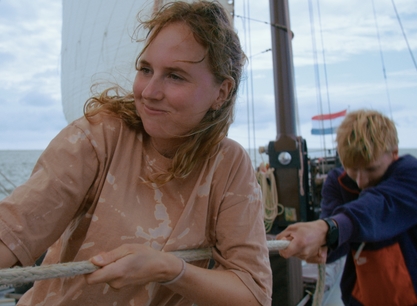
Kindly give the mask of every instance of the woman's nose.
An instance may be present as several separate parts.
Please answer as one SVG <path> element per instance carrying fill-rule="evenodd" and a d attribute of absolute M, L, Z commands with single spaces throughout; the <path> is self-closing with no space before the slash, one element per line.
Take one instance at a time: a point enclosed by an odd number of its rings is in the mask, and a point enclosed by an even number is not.
<path fill-rule="evenodd" d="M 156 77 L 157 76 L 151 76 L 153 77 L 149 78 L 142 92 L 142 97 L 146 99 L 153 100 L 160 100 L 164 97 L 163 88 L 163 81 Z"/>

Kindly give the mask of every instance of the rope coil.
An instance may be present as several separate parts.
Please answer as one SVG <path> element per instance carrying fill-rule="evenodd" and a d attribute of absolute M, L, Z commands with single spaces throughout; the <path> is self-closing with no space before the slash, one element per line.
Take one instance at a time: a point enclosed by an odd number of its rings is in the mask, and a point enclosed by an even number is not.
<path fill-rule="evenodd" d="M 280 215 L 284 212 L 284 206 L 278 202 L 278 196 L 277 189 L 274 172 L 274 168 L 267 168 L 265 164 L 261 163 L 257 172 L 256 177 L 262 191 L 262 201 L 264 209 L 264 222 L 266 233 L 270 232 L 272 228 L 275 218 Z"/>

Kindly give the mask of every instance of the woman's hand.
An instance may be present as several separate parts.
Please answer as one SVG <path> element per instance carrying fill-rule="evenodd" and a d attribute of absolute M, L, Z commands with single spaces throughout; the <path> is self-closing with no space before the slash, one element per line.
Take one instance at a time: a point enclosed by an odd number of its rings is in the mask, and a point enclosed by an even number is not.
<path fill-rule="evenodd" d="M 85 276 L 88 284 L 106 283 L 114 289 L 119 289 L 125 286 L 134 285 L 142 285 L 152 282 L 166 282 L 172 280 L 182 272 L 182 260 L 169 252 L 163 252 L 155 250 L 147 246 L 138 244 L 126 244 L 106 253 L 102 253 L 90 259 L 92 263 L 102 268 L 90 274 Z M 191 301 L 199 305 L 260 305 L 253 294 L 237 275 L 231 271 L 223 270 L 211 270 L 191 265 L 187 265 L 185 272 L 178 281 L 167 285 L 169 289 L 174 291 Z"/>
<path fill-rule="evenodd" d="M 147 246 L 139 244 L 125 244 L 109 252 L 98 254 L 89 260 L 94 264 L 102 268 L 86 276 L 86 280 L 88 284 L 106 283 L 113 288 L 118 289 L 124 286 L 146 284 L 150 282 L 164 282 L 172 280 L 181 272 L 182 266 L 181 260 L 174 255 L 155 250 Z"/>
<path fill-rule="evenodd" d="M 304 260 L 310 263 L 325 263 L 327 256 L 327 247 L 324 246 L 326 242 L 326 235 L 328 228 L 327 224 L 322 220 L 312 221 L 314 222 L 296 223 L 288 226 L 284 231 L 277 235 L 276 240 L 290 240 L 291 242 L 287 248 L 279 252 L 282 257 L 287 258 L 294 256 Z"/>

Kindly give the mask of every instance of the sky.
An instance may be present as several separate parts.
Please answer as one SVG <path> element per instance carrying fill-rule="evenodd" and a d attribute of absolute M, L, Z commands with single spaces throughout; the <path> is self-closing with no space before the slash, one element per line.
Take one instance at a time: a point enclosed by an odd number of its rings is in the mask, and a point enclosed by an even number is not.
<path fill-rule="evenodd" d="M 304 138 L 309 149 L 334 147 L 334 135 L 323 137 L 311 135 L 312 122 L 310 117 L 322 113 L 337 112 L 346 109 L 350 111 L 364 107 L 380 111 L 394 120 L 397 126 L 401 148 L 417 148 L 415 137 L 417 133 L 417 25 L 417 2 L 413 0 L 289 0 L 290 27 L 294 35 L 292 43 L 296 105 L 296 135 Z M 57 133 L 67 125 L 62 108 L 60 83 L 62 8 L 61 0 L 0 0 L 0 150 L 33 149 L 43 150 Z M 229 132 L 229 137 L 236 140 L 246 148 L 264 146 L 276 139 L 277 133 L 275 113 L 274 84 L 272 69 L 271 39 L 269 21 L 269 0 L 235 0 L 235 26 L 249 60 L 239 94 L 235 121 Z M 393 6 L 393 2 L 400 19 L 399 23 Z"/>

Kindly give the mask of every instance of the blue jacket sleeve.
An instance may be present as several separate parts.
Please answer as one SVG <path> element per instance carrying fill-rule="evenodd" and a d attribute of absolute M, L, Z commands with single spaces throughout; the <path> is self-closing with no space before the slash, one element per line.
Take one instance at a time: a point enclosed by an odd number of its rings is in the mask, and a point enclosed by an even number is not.
<path fill-rule="evenodd" d="M 323 186 L 322 192 L 321 211 L 320 218 L 324 218 L 329 217 L 333 215 L 333 211 L 338 207 L 342 205 L 347 202 L 343 194 L 343 190 L 340 185 L 338 181 L 338 177 L 343 173 L 343 169 L 338 168 L 329 172 L 325 182 Z M 338 259 L 347 254 L 349 247 L 348 243 L 346 242 L 340 245 L 334 250 L 329 253 L 327 260 L 328 263 L 332 262 Z"/>
<path fill-rule="evenodd" d="M 336 207 L 333 212 L 333 216 L 338 223 L 340 228 L 345 234 L 341 233 L 339 240 L 339 245 L 348 242 L 373 242 L 385 240 L 393 238 L 413 227 L 417 226 L 417 205 L 416 201 L 417 197 L 417 159 L 408 155 L 399 159 L 392 164 L 384 175 L 381 181 L 377 186 L 368 188 L 362 191 L 358 199 L 343 205 Z"/>

